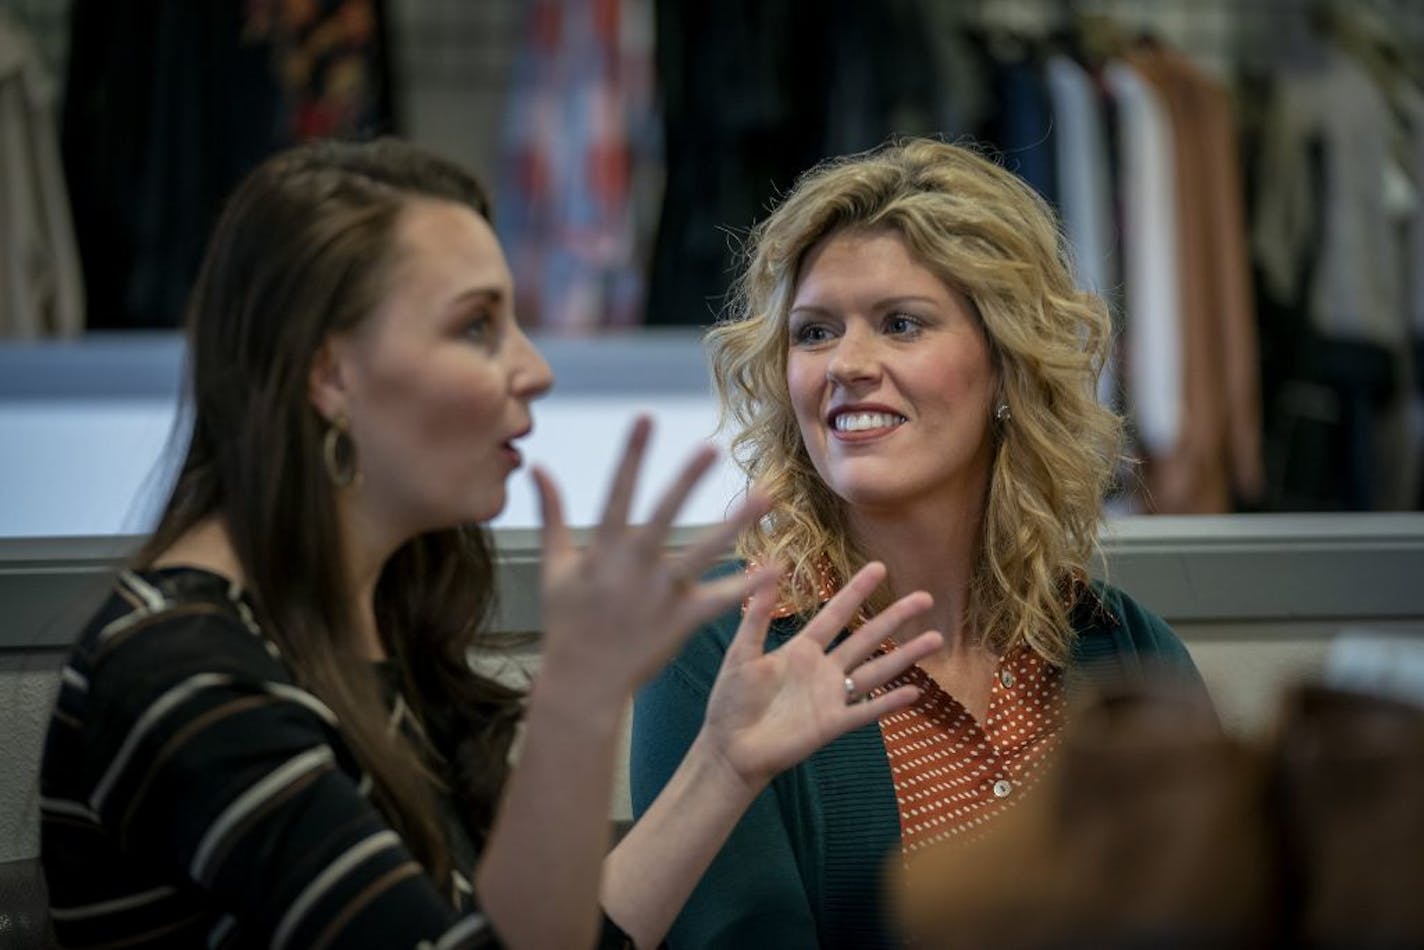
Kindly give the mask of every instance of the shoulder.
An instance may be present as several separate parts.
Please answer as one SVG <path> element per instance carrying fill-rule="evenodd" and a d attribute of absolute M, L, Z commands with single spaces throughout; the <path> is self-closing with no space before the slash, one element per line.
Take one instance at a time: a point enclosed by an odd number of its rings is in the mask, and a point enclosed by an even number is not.
<path fill-rule="evenodd" d="M 180 574 L 123 571 L 116 577 L 110 593 L 84 631 L 75 649 L 75 659 L 85 665 L 92 675 L 119 678 L 160 678 L 202 667 L 232 673 L 245 673 L 288 680 L 289 676 L 273 643 L 262 634 L 243 595 L 218 577 L 194 571 Z"/>
<path fill-rule="evenodd" d="M 1206 708 L 1212 708 L 1210 693 L 1186 646 L 1162 618 L 1117 587 L 1094 581 L 1075 605 L 1073 619 L 1076 634 L 1069 677 L 1073 688 L 1111 689 L 1142 678 L 1162 684 L 1171 684 L 1197 695 Z"/>
<path fill-rule="evenodd" d="M 1122 590 L 1110 584 L 1095 580 L 1084 591 L 1073 608 L 1072 620 L 1076 636 L 1074 652 L 1078 662 L 1089 662 L 1108 654 L 1121 658 L 1129 658 L 1135 666 L 1140 661 L 1173 667 L 1192 666 L 1190 657 L 1180 639 L 1166 621 Z"/>
<path fill-rule="evenodd" d="M 1171 629 L 1163 619 L 1123 590 L 1102 580 L 1092 579 L 1083 590 L 1074 606 L 1073 620 L 1075 628 L 1085 631 L 1103 628 L 1109 629 L 1124 628 L 1124 633 L 1134 638 L 1150 637 L 1155 631 Z"/>
<path fill-rule="evenodd" d="M 170 573 L 123 571 L 116 577 L 110 593 L 82 634 L 63 671 L 56 715 L 107 735 L 185 697 L 207 692 L 237 691 L 293 698 L 329 721 L 329 712 L 294 686 L 292 676 L 272 643 L 259 630 L 244 599 L 234 588 L 230 596 L 216 576 L 178 578 Z"/>
<path fill-rule="evenodd" d="M 340 741 L 337 718 L 323 702 L 298 686 L 267 640 L 220 587 L 154 584 L 169 577 L 123 572 L 63 669 L 47 740 L 41 785 L 46 796 L 87 803 L 88 810 L 112 820 L 140 804 L 161 810 L 165 801 L 220 803 L 247 769 L 262 771 L 275 760 L 288 761 L 305 754 L 311 770 L 352 766 Z"/>

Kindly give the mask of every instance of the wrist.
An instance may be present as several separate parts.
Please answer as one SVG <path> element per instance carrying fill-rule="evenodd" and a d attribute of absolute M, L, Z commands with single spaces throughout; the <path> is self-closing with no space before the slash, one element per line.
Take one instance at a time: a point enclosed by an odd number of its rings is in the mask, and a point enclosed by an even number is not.
<path fill-rule="evenodd" d="M 544 716 L 564 721 L 567 728 L 586 733 L 617 732 L 631 697 L 631 690 L 617 683 L 610 683 L 595 675 L 579 673 L 576 665 L 562 662 L 556 658 L 545 657 L 536 673 L 529 694 L 526 719 Z"/>
<path fill-rule="evenodd" d="M 685 765 L 700 783 L 706 783 L 715 788 L 730 801 L 740 801 L 747 805 L 760 794 L 770 782 L 771 774 L 738 767 L 725 745 L 710 733 L 704 725 L 689 748 L 684 760 Z"/>
<path fill-rule="evenodd" d="M 583 701 L 622 705 L 633 693 L 633 681 L 631 675 L 617 663 L 609 662 L 607 651 L 598 649 L 565 636 L 546 636 L 538 667 L 538 682 L 548 683 L 548 688 L 579 697 Z"/>

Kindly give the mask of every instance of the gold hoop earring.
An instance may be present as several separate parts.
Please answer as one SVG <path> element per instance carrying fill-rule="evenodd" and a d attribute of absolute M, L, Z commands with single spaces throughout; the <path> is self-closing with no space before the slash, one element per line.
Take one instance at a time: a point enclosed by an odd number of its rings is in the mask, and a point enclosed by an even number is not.
<path fill-rule="evenodd" d="M 355 444 L 348 431 L 349 420 L 344 412 L 338 412 L 324 433 L 322 444 L 322 458 L 328 477 L 337 488 L 345 488 L 360 482 L 360 475 Z"/>

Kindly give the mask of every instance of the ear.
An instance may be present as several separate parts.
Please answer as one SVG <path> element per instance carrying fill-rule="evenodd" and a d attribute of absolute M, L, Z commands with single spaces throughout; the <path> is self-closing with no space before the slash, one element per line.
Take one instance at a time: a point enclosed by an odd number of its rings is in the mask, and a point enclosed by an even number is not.
<path fill-rule="evenodd" d="M 347 349 L 339 339 L 329 335 L 323 342 L 312 360 L 308 380 L 308 393 L 310 402 L 322 418 L 331 421 L 344 414 L 349 415 L 349 392 L 347 382 L 350 374 L 346 366 Z"/>

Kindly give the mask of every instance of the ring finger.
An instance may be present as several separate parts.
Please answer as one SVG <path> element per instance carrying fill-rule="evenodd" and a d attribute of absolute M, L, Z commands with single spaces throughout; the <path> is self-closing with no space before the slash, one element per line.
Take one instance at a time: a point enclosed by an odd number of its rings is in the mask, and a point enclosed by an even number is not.
<path fill-rule="evenodd" d="M 878 646 L 900 626 L 932 605 L 933 599 L 927 592 L 916 591 L 899 599 L 862 626 L 833 650 L 832 655 L 847 669 L 855 666 L 872 654 Z"/>
<path fill-rule="evenodd" d="M 943 638 L 935 631 L 927 631 L 908 643 L 888 652 L 872 658 L 848 671 L 845 678 L 845 686 L 848 702 L 857 701 L 864 698 L 875 689 L 884 685 L 939 648 Z"/>

